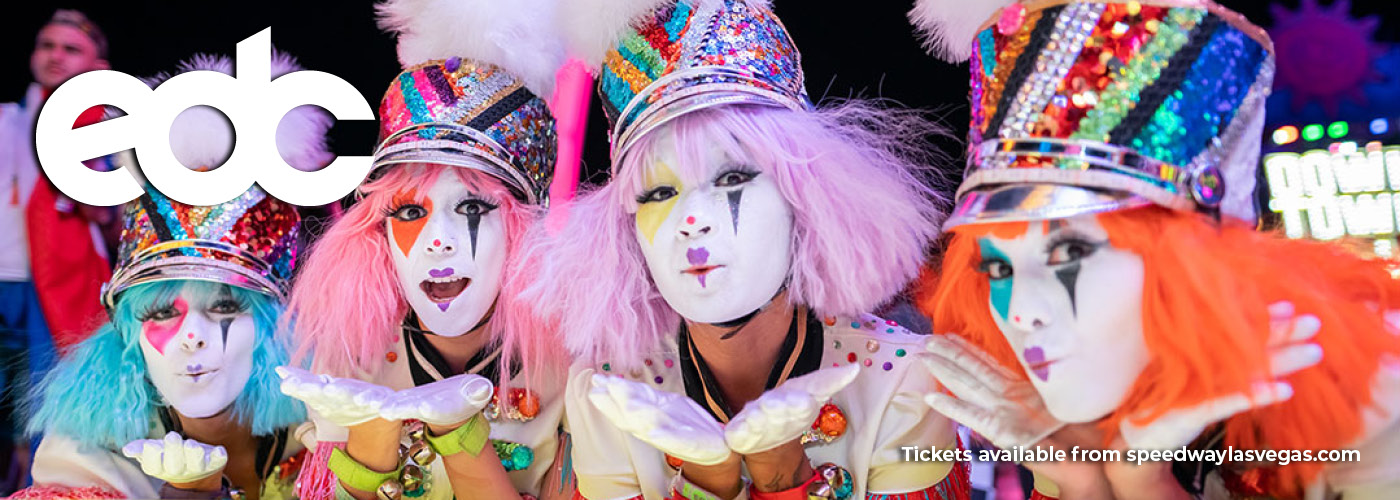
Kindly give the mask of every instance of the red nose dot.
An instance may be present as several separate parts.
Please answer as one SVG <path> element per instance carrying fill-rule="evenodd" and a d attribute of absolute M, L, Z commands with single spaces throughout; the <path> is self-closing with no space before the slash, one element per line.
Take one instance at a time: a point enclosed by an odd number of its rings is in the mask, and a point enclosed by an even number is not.
<path fill-rule="evenodd" d="M 193 333 L 187 333 L 187 337 L 191 339 L 193 339 L 194 336 Z"/>
<path fill-rule="evenodd" d="M 439 246 L 441 245 L 440 240 L 436 239 L 433 241 L 433 245 L 435 246 Z"/>
<path fill-rule="evenodd" d="M 686 219 L 686 223 L 689 224 L 694 224 L 695 222 L 695 217 L 689 215 Z"/>
<path fill-rule="evenodd" d="M 1013 318 L 1015 322 L 1019 322 L 1021 321 L 1019 316 L 1016 316 Z"/>

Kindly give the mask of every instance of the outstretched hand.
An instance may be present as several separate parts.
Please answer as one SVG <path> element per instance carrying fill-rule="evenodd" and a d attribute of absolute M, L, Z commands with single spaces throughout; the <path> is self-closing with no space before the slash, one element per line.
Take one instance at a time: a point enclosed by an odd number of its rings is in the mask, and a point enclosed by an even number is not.
<path fill-rule="evenodd" d="M 144 473 L 175 486 L 192 483 L 221 474 L 228 460 L 228 454 L 224 447 L 207 445 L 194 440 L 184 440 L 178 433 L 171 431 L 162 439 L 140 439 L 132 441 L 122 448 L 122 454 L 139 462 Z"/>
<path fill-rule="evenodd" d="M 744 407 L 724 428 L 724 438 L 729 448 L 738 454 L 747 455 L 767 451 L 799 438 L 811 427 L 821 408 L 832 396 L 850 384 L 859 375 L 860 366 L 853 364 L 841 367 L 819 370 L 801 377 L 790 379 L 778 387 L 764 393 Z"/>
<path fill-rule="evenodd" d="M 381 409 L 394 394 L 391 389 L 355 379 L 334 377 L 314 374 L 301 368 L 284 366 L 276 368 L 277 374 L 282 378 L 281 389 L 283 393 L 304 403 L 311 409 L 334 425 L 345 427 L 351 427 L 379 417 Z"/>
<path fill-rule="evenodd" d="M 703 465 L 718 465 L 731 457 L 731 451 L 725 441 L 725 430 L 712 416 L 685 395 L 656 390 L 645 384 L 627 380 L 621 377 L 595 374 L 592 379 L 593 386 L 589 393 L 590 402 L 615 426 L 663 452 L 683 461 Z"/>
<path fill-rule="evenodd" d="M 1032 384 L 1023 377 L 1018 377 L 992 359 L 989 355 L 958 337 L 950 335 L 935 335 L 926 343 L 928 352 L 919 358 L 935 379 L 954 396 L 936 392 L 925 395 L 925 402 L 938 412 L 980 434 L 1001 448 L 1026 447 L 1033 445 L 1060 429 L 1064 424 L 1052 416 Z"/>
<path fill-rule="evenodd" d="M 479 413 L 491 400 L 494 385 L 486 378 L 473 374 L 461 374 L 428 384 L 399 391 L 391 395 L 383 404 L 378 415 L 387 420 L 401 420 L 416 419 L 431 425 L 442 426 L 454 426 L 462 423 Z"/>

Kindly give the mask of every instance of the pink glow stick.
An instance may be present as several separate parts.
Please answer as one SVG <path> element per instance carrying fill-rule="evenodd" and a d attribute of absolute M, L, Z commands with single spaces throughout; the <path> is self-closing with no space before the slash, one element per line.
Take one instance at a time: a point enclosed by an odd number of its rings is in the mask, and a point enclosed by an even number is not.
<path fill-rule="evenodd" d="M 592 88 L 593 77 L 583 62 L 571 57 L 556 74 L 556 86 L 551 101 L 551 109 L 555 117 L 558 140 L 557 157 L 554 176 L 549 193 L 550 209 L 546 219 L 546 228 L 552 233 L 562 228 L 568 217 L 569 206 L 577 191 Z"/>

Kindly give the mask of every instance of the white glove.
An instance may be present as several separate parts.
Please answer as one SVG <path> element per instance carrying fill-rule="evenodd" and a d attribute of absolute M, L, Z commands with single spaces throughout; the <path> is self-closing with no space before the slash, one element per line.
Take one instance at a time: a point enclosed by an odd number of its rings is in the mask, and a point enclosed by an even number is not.
<path fill-rule="evenodd" d="M 810 429 L 821 408 L 832 396 L 851 383 L 859 375 L 860 365 L 849 364 L 839 368 L 823 369 L 785 382 L 778 387 L 766 392 L 745 406 L 729 423 L 724 430 L 725 441 L 734 452 L 746 455 L 770 450 L 801 437 L 803 433 Z"/>
<path fill-rule="evenodd" d="M 391 389 L 355 379 L 333 377 L 326 375 L 317 375 L 297 367 L 283 366 L 275 369 L 282 379 L 281 391 L 289 396 L 302 401 L 311 409 L 334 425 L 348 427 L 363 423 L 380 416 L 380 409 L 393 394 Z"/>
<path fill-rule="evenodd" d="M 221 474 L 228 460 L 228 455 L 224 447 L 207 445 L 194 440 L 183 440 L 178 433 L 171 431 L 162 439 L 141 439 L 132 441 L 123 447 L 122 451 L 125 456 L 137 460 L 145 474 L 169 483 L 190 483 L 216 475 Z"/>
<path fill-rule="evenodd" d="M 399 420 L 416 419 L 432 425 L 446 426 L 462 423 L 479 413 L 490 402 L 493 391 L 493 384 L 485 378 L 474 374 L 461 374 L 435 382 L 412 388 L 399 391 L 390 396 L 379 411 L 380 416 L 387 420 Z"/>
<path fill-rule="evenodd" d="M 728 459 L 732 453 L 725 442 L 725 433 L 720 423 L 687 396 L 653 389 L 646 384 L 629 381 L 620 377 L 595 374 L 592 379 L 593 385 L 589 393 L 589 400 L 613 425 L 665 453 L 684 461 L 701 465 L 716 465 Z"/>
<path fill-rule="evenodd" d="M 1269 306 L 1271 318 L 1271 335 L 1269 343 L 1270 369 L 1269 380 L 1256 383 L 1250 390 L 1211 399 L 1192 407 L 1172 410 L 1144 425 L 1135 425 L 1125 418 L 1119 428 L 1127 447 L 1138 449 L 1175 449 L 1190 443 L 1208 426 L 1242 412 L 1286 401 L 1293 395 L 1293 388 L 1289 383 L 1282 381 L 1283 377 L 1312 366 L 1321 361 L 1323 352 L 1318 344 L 1308 342 L 1320 328 L 1320 320 L 1314 315 L 1295 316 L 1292 303 L 1280 302 Z"/>
<path fill-rule="evenodd" d="M 1065 425 L 1052 416 L 1032 384 L 1003 367 L 987 354 L 961 338 L 951 335 L 933 335 L 925 346 L 929 352 L 919 357 L 936 380 L 957 397 L 937 392 L 925 395 L 925 402 L 936 411 L 980 434 L 1000 448 L 1025 447 L 1034 445 Z"/>

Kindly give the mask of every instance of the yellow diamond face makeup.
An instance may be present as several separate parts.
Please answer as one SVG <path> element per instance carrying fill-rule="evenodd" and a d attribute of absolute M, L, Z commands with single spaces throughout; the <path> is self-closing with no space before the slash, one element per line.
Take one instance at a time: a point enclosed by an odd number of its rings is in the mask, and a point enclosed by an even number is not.
<path fill-rule="evenodd" d="M 656 289 L 674 311 L 689 321 L 708 323 L 728 322 L 751 313 L 768 303 L 783 287 L 790 271 L 793 236 L 793 214 L 773 175 L 769 175 L 744 154 L 730 153 L 712 141 L 692 157 L 680 151 L 673 137 L 661 137 L 654 153 L 657 162 L 637 196 L 637 240 Z"/>
<path fill-rule="evenodd" d="M 670 186 L 676 190 L 677 195 L 660 202 L 640 204 L 636 216 L 636 224 L 640 233 L 645 236 L 649 244 L 654 244 L 655 236 L 661 225 L 670 215 L 680 194 L 684 189 L 682 182 L 672 169 L 665 162 L 659 162 L 646 174 L 644 192 L 649 191 L 659 186 Z"/>

